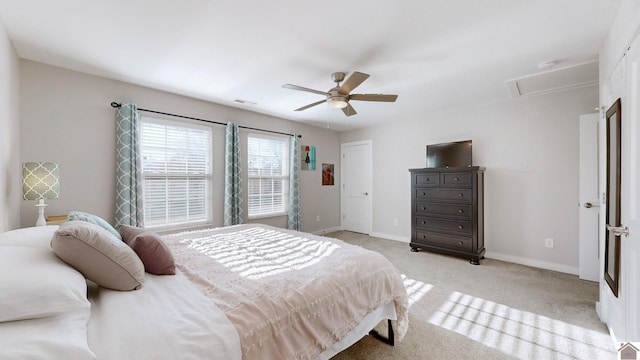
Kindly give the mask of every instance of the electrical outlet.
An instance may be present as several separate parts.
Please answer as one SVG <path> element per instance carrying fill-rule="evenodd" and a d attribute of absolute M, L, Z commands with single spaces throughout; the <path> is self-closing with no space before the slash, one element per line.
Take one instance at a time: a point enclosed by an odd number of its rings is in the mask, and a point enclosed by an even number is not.
<path fill-rule="evenodd" d="M 316 216 L 316 222 L 320 222 L 320 216 Z"/>
<path fill-rule="evenodd" d="M 554 239 L 552 238 L 545 238 L 545 247 L 550 248 L 554 248 Z"/>
<path fill-rule="evenodd" d="M 393 219 L 393 225 L 397 226 L 398 224 L 398 219 Z"/>

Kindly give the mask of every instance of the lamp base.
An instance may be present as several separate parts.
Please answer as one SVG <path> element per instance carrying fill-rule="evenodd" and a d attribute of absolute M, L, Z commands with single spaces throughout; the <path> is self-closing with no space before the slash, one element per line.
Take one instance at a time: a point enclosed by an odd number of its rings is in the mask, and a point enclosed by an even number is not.
<path fill-rule="evenodd" d="M 44 199 L 39 199 L 39 202 L 35 205 L 34 206 L 38 208 L 38 215 L 37 220 L 35 226 L 44 226 L 46 225 L 46 221 L 44 215 L 44 208 L 48 205 L 44 203 Z"/>

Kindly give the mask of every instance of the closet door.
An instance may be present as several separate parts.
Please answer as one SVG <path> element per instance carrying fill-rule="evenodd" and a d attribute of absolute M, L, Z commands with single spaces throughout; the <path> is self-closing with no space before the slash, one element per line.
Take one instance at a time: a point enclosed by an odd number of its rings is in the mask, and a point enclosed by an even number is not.
<path fill-rule="evenodd" d="M 617 341 L 622 342 L 636 342 L 640 341 L 640 272 L 640 38 L 636 38 L 612 75 L 606 87 L 608 91 L 607 96 L 612 104 L 620 97 L 620 107 L 615 115 L 610 111 L 607 121 L 613 129 L 619 130 L 619 138 L 615 139 L 610 132 L 608 139 L 620 149 L 619 160 L 617 166 L 612 146 L 608 146 L 609 151 L 606 155 L 608 172 L 605 181 L 609 181 L 606 194 L 605 217 L 603 222 L 605 229 L 605 243 L 601 251 L 603 262 L 603 278 L 600 291 L 602 320 L 607 323 Z M 617 176 L 620 180 L 619 184 L 615 184 Z M 609 120 L 617 120 L 615 125 Z"/>
<path fill-rule="evenodd" d="M 624 298 L 626 327 L 626 341 L 640 342 L 640 196 L 640 36 L 632 44 L 627 54 L 627 102 L 622 107 L 621 139 L 622 143 L 621 164 L 622 179 L 621 190 L 621 220 L 622 234 L 620 242 L 621 250 L 621 263 L 620 296 Z"/>
<path fill-rule="evenodd" d="M 341 228 L 345 230 L 368 234 L 372 233 L 372 145 L 371 140 L 351 143 L 341 144 Z"/>

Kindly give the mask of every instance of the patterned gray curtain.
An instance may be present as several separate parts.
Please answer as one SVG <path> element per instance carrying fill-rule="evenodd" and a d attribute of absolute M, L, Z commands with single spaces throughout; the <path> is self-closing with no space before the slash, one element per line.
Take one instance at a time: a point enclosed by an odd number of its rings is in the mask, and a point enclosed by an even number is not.
<path fill-rule="evenodd" d="M 140 227 L 144 227 L 143 202 L 143 193 L 141 159 L 139 154 L 140 128 L 140 116 L 137 110 L 137 105 L 133 104 L 123 104 L 116 112 L 116 199 L 115 224 L 116 228 L 121 224 Z"/>
<path fill-rule="evenodd" d="M 226 126 L 225 166 L 225 191 L 224 214 L 224 227 L 243 223 L 243 205 L 242 182 L 242 167 L 240 151 L 239 132 L 239 128 L 237 123 L 228 122 Z"/>
<path fill-rule="evenodd" d="M 301 219 L 300 196 L 300 147 L 297 135 L 293 133 L 290 146 L 290 179 L 288 213 L 288 229 L 301 231 Z"/>

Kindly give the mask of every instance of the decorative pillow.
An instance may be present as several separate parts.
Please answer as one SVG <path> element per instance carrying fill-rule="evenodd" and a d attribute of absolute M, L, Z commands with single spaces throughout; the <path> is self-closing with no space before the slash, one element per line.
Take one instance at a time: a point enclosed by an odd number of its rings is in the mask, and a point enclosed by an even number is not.
<path fill-rule="evenodd" d="M 153 232 L 136 227 L 126 225 L 122 225 L 118 228 L 124 242 L 132 248 L 142 261 L 146 272 L 157 275 L 175 275 L 175 264 L 173 256 L 168 247 L 165 245 L 160 236 Z"/>
<path fill-rule="evenodd" d="M 83 221 L 95 224 L 100 226 L 108 231 L 116 237 L 121 240 L 121 236 L 117 230 L 110 224 L 106 221 L 100 217 L 89 213 L 78 211 L 71 211 L 68 215 L 68 221 L 76 220 Z"/>
<path fill-rule="evenodd" d="M 0 322 L 39 318 L 59 315 L 65 313 L 86 310 L 88 315 L 90 306 L 87 296 L 87 285 L 85 279 L 80 273 L 57 258 L 50 249 L 18 246 L 1 246 L 0 251 L 0 311 Z"/>
<path fill-rule="evenodd" d="M 132 249 L 105 229 L 95 224 L 83 221 L 70 221 L 61 225 L 52 238 L 51 245 L 54 252 L 63 260 L 78 270 L 90 280 L 104 287 L 116 290 L 132 290 L 141 288 L 144 281 L 144 265 Z"/>

